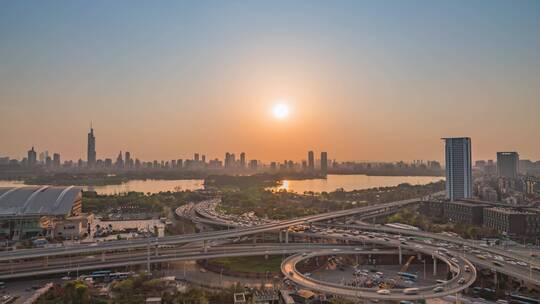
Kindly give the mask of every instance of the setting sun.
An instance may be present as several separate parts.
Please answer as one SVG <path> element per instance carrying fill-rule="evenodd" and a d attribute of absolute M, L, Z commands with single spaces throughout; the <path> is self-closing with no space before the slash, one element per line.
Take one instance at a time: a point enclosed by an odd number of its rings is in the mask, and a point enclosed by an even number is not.
<path fill-rule="evenodd" d="M 285 119 L 289 114 L 289 108 L 287 104 L 283 103 L 278 103 L 274 105 L 272 111 L 275 118 L 280 119 Z"/>

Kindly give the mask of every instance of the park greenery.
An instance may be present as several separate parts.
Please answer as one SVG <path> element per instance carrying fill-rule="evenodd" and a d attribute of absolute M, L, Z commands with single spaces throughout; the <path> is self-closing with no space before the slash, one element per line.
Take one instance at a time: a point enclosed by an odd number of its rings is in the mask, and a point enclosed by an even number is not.
<path fill-rule="evenodd" d="M 241 286 L 235 286 L 223 290 L 207 291 L 197 288 L 188 288 L 184 291 L 179 291 L 176 287 L 176 283 L 152 278 L 142 274 L 124 280 L 112 282 L 110 286 L 110 293 L 104 294 L 99 292 L 99 287 L 95 287 L 88 285 L 81 281 L 71 281 L 64 284 L 56 284 L 49 290 L 37 299 L 36 304 L 55 304 L 59 303 L 70 304 L 104 304 L 108 303 L 113 304 L 121 304 L 144 303 L 148 297 L 162 297 L 162 303 L 171 304 L 222 304 L 234 303 L 233 296 L 234 292 L 242 291 L 245 289 Z"/>
<path fill-rule="evenodd" d="M 218 207 L 222 212 L 239 215 L 250 212 L 261 218 L 269 218 L 279 220 L 315 214 L 364 206 L 369 203 L 381 203 L 423 196 L 442 190 L 444 186 L 443 182 L 432 183 L 425 185 L 419 185 L 401 184 L 395 187 L 384 187 L 360 190 L 348 191 L 341 189 L 331 192 L 325 192 L 319 193 L 309 192 L 298 194 L 282 190 L 275 192 L 268 189 L 270 181 L 263 179 L 250 180 L 249 177 L 237 178 L 232 177 L 227 179 L 222 179 L 219 185 L 222 195 L 222 202 Z"/>
<path fill-rule="evenodd" d="M 89 287 L 80 281 L 72 281 L 62 285 L 55 285 L 45 293 L 37 299 L 36 304 L 55 304 L 59 303 L 72 304 L 101 303 L 107 303 L 107 301 L 96 297 L 93 298 L 90 292 Z"/>
<path fill-rule="evenodd" d="M 92 212 L 98 214 L 104 214 L 116 211 L 120 211 L 126 213 L 144 213 L 148 214 L 155 213 L 163 213 L 168 208 L 175 208 L 189 202 L 205 200 L 208 196 L 196 191 L 185 190 L 185 191 L 151 193 L 133 192 L 111 195 L 100 195 L 95 192 L 84 192 L 84 197 L 83 212 Z"/>
<path fill-rule="evenodd" d="M 220 266 L 226 269 L 237 272 L 256 273 L 279 272 L 282 260 L 282 256 L 270 256 L 266 259 L 260 256 L 254 256 L 250 257 L 232 257 L 213 259 L 208 262 L 214 265 Z"/>

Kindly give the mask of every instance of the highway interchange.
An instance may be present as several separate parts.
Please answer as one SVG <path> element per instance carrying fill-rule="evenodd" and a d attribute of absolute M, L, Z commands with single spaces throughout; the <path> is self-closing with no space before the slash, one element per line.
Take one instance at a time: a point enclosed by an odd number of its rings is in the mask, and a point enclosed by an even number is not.
<path fill-rule="evenodd" d="M 115 241 L 66 247 L 27 249 L 0 253 L 0 279 L 11 279 L 32 276 L 84 271 L 107 268 L 122 267 L 185 260 L 194 260 L 229 257 L 284 254 L 293 254 L 282 262 L 282 273 L 301 287 L 349 297 L 359 297 L 368 299 L 409 300 L 439 297 L 457 293 L 474 283 L 476 276 L 475 265 L 497 271 L 536 285 L 540 285 L 540 273 L 532 269 L 540 266 L 538 262 L 529 257 L 496 248 L 484 247 L 470 241 L 427 232 L 399 229 L 363 223 L 349 225 L 353 217 L 389 212 L 420 201 L 415 199 L 331 212 L 282 221 L 254 220 L 254 226 L 217 215 L 213 210 L 219 201 L 215 200 L 204 202 L 189 208 L 177 208 L 177 214 L 206 225 L 223 226 L 231 229 L 157 238 Z M 296 270 L 296 264 L 304 259 L 319 256 L 342 254 L 364 254 L 369 251 L 369 245 L 392 249 L 392 254 L 400 254 L 413 252 L 430 256 L 447 264 L 453 275 L 452 279 L 436 286 L 422 286 L 416 294 L 404 294 L 402 290 L 389 290 L 383 295 L 375 289 L 354 287 L 316 280 L 308 277 Z M 231 244 L 231 240 L 252 236 L 256 239 L 257 235 L 279 232 L 279 243 Z M 318 240 L 319 243 L 289 243 L 289 237 L 299 237 L 303 240 Z M 289 233 L 289 228 L 297 226 L 311 227 L 304 231 Z M 344 223 L 318 224 L 314 223 L 339 219 Z M 330 240 L 344 244 L 323 244 Z M 425 238 L 422 242 L 412 237 Z"/>

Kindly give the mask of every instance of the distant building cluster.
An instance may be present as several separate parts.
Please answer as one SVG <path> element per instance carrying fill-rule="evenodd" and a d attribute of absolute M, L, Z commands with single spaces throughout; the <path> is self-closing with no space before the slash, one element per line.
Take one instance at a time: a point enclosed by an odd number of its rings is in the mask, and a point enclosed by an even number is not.
<path fill-rule="evenodd" d="M 466 199 L 477 197 L 485 201 L 505 203 L 509 205 L 528 204 L 540 206 L 540 160 L 535 163 L 529 160 L 520 160 L 518 152 L 496 152 L 497 161 L 489 160 L 477 160 L 473 168 L 471 156 L 472 149 L 471 139 L 467 137 L 460 138 L 444 138 L 445 144 L 446 186 L 446 196 L 451 201 Z"/>

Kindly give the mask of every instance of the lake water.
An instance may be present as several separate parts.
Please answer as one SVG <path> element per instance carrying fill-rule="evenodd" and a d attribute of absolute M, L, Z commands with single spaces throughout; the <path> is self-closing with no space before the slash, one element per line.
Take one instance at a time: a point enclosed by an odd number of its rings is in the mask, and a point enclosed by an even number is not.
<path fill-rule="evenodd" d="M 146 180 L 133 180 L 117 185 L 93 186 L 81 186 L 85 190 L 93 190 L 100 194 L 113 194 L 124 193 L 134 191 L 148 193 L 157 193 L 161 191 L 175 191 L 176 189 L 185 190 L 195 190 L 204 188 L 204 179 L 178 180 L 154 180 L 148 179 Z M 2 181 L 0 183 L 0 187 L 18 187 L 25 186 L 21 181 Z"/>
<path fill-rule="evenodd" d="M 276 190 L 280 190 L 284 189 L 288 191 L 299 193 L 303 193 L 306 191 L 321 192 L 325 191 L 330 192 L 334 191 L 339 188 L 343 188 L 345 191 L 358 190 L 380 187 L 387 187 L 396 186 L 402 183 L 408 183 L 414 185 L 421 185 L 439 181 L 444 179 L 443 177 L 427 176 L 378 176 L 356 175 L 327 175 L 327 179 L 288 180 L 283 180 L 280 186 L 269 189 Z"/>
<path fill-rule="evenodd" d="M 342 188 L 347 191 L 381 187 L 395 186 L 402 183 L 407 183 L 415 185 L 428 183 L 443 180 L 443 177 L 420 176 L 378 176 L 356 175 L 328 175 L 326 179 L 290 180 L 283 180 L 280 186 L 270 189 L 277 190 L 285 189 L 289 191 L 300 193 L 307 191 L 322 192 L 322 191 L 331 192 L 338 188 Z M 190 190 L 195 190 L 204 188 L 204 180 L 200 179 L 184 180 L 149 180 L 133 180 L 117 185 L 95 186 L 84 186 L 83 189 L 88 190 L 93 190 L 101 194 L 112 194 L 125 193 L 131 191 L 157 193 L 161 191 Z M 6 181 L 0 180 L 0 187 L 18 187 L 25 186 L 21 181 Z"/>

